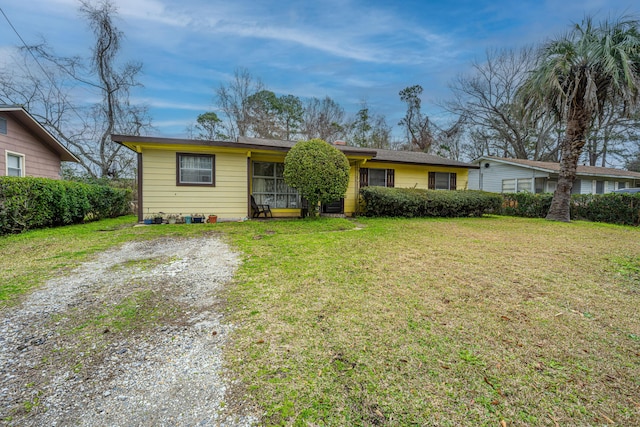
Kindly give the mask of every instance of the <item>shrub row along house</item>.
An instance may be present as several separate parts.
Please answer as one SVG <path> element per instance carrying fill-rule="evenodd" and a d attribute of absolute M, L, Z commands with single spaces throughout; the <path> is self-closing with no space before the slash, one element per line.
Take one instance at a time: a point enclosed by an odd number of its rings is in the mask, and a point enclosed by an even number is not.
<path fill-rule="evenodd" d="M 296 217 L 302 214 L 302 202 L 296 190 L 286 185 L 283 176 L 285 156 L 296 142 L 241 137 L 235 142 L 160 138 L 139 136 L 113 135 L 112 139 L 137 153 L 138 161 L 139 221 L 152 212 L 216 214 L 222 220 L 237 220 L 252 216 L 251 195 L 259 205 L 268 205 L 274 217 Z M 467 188 L 469 170 L 478 167 L 469 164 L 423 153 L 352 147 L 336 141 L 335 146 L 345 154 L 350 164 L 350 181 L 345 197 L 321 208 L 321 212 L 351 215 L 359 213 L 359 188 L 370 185 L 450 190 Z"/>
<path fill-rule="evenodd" d="M 21 177 L 28 176 L 60 179 L 61 161 L 79 162 L 77 158 L 70 152 L 34 118 L 21 106 L 0 105 L 0 176 L 12 176 Z"/>
<path fill-rule="evenodd" d="M 486 156 L 478 159 L 473 162 L 477 168 L 470 170 L 468 189 L 502 193 L 512 193 L 525 191 L 533 193 L 553 193 L 556 189 L 560 167 L 559 163 L 535 161 Z M 612 168 L 578 165 L 576 177 L 571 193 L 578 194 L 604 194 L 620 189 L 640 186 L 640 173 Z"/>

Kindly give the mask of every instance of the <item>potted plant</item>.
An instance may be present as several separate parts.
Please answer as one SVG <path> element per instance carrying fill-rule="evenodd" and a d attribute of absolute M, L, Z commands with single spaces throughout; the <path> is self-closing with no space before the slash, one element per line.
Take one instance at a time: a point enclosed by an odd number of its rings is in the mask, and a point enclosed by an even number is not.
<path fill-rule="evenodd" d="M 178 216 L 180 215 L 176 214 L 168 214 L 167 216 L 167 220 L 168 224 L 176 224 Z"/>
<path fill-rule="evenodd" d="M 192 222 L 195 223 L 204 223 L 204 215 L 196 213 L 192 215 Z"/>
<path fill-rule="evenodd" d="M 148 215 L 144 218 L 143 222 L 145 225 L 149 225 L 153 224 L 153 216 L 149 215 Z"/>
<path fill-rule="evenodd" d="M 153 224 L 162 224 L 163 222 L 163 218 L 162 213 L 157 213 L 159 214 L 154 214 L 153 219 Z"/>
<path fill-rule="evenodd" d="M 208 217 L 207 222 L 212 224 L 217 222 L 217 215 L 211 214 Z"/>

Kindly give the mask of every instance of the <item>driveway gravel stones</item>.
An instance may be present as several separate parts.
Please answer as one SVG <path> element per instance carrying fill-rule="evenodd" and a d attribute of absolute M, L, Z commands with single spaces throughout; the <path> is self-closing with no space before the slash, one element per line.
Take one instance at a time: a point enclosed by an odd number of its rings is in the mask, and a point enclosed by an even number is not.
<path fill-rule="evenodd" d="M 258 423 L 255 409 L 247 404 L 240 385 L 233 382 L 225 373 L 222 353 L 232 326 L 225 322 L 220 311 L 220 292 L 232 277 L 239 263 L 239 256 L 216 236 L 191 239 L 165 238 L 151 241 L 131 242 L 103 253 L 62 277 L 56 278 L 24 298 L 20 305 L 0 310 L 0 422 L 6 425 L 43 426 L 250 426 Z M 127 325 L 127 317 L 145 313 Z"/>

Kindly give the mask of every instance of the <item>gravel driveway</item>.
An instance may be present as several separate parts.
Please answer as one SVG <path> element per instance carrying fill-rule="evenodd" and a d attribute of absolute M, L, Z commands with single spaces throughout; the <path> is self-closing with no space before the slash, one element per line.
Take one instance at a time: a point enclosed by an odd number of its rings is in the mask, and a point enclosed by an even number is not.
<path fill-rule="evenodd" d="M 247 426 L 257 424 L 258 418 L 246 403 L 240 387 L 224 374 L 222 354 L 231 326 L 222 319 L 219 296 L 222 288 L 232 278 L 240 259 L 217 236 L 193 239 L 168 238 L 144 242 L 132 242 L 105 252 L 66 275 L 52 280 L 26 298 L 19 306 L 3 309 L 0 313 L 0 421 L 6 425 L 48 426 Z M 125 321 L 128 316 L 134 316 L 133 326 Z M 136 313 L 146 313 L 140 319 Z"/>

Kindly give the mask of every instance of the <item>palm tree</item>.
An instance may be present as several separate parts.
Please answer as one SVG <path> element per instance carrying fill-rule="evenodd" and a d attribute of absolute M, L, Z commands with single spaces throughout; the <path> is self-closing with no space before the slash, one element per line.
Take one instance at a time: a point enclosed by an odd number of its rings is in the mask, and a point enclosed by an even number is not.
<path fill-rule="evenodd" d="M 547 219 L 568 222 L 570 218 L 570 205 L 571 191 L 576 175 L 577 164 L 586 140 L 588 130 L 605 110 L 606 105 L 621 104 L 623 114 L 631 113 L 632 108 L 638 106 L 640 83 L 640 36 L 637 19 L 624 18 L 594 26 L 591 18 L 587 17 L 567 34 L 546 44 L 541 48 L 538 63 L 520 90 L 531 108 L 542 106 L 556 115 L 566 127 L 565 137 L 560 142 L 561 160 L 559 178 Z"/>

